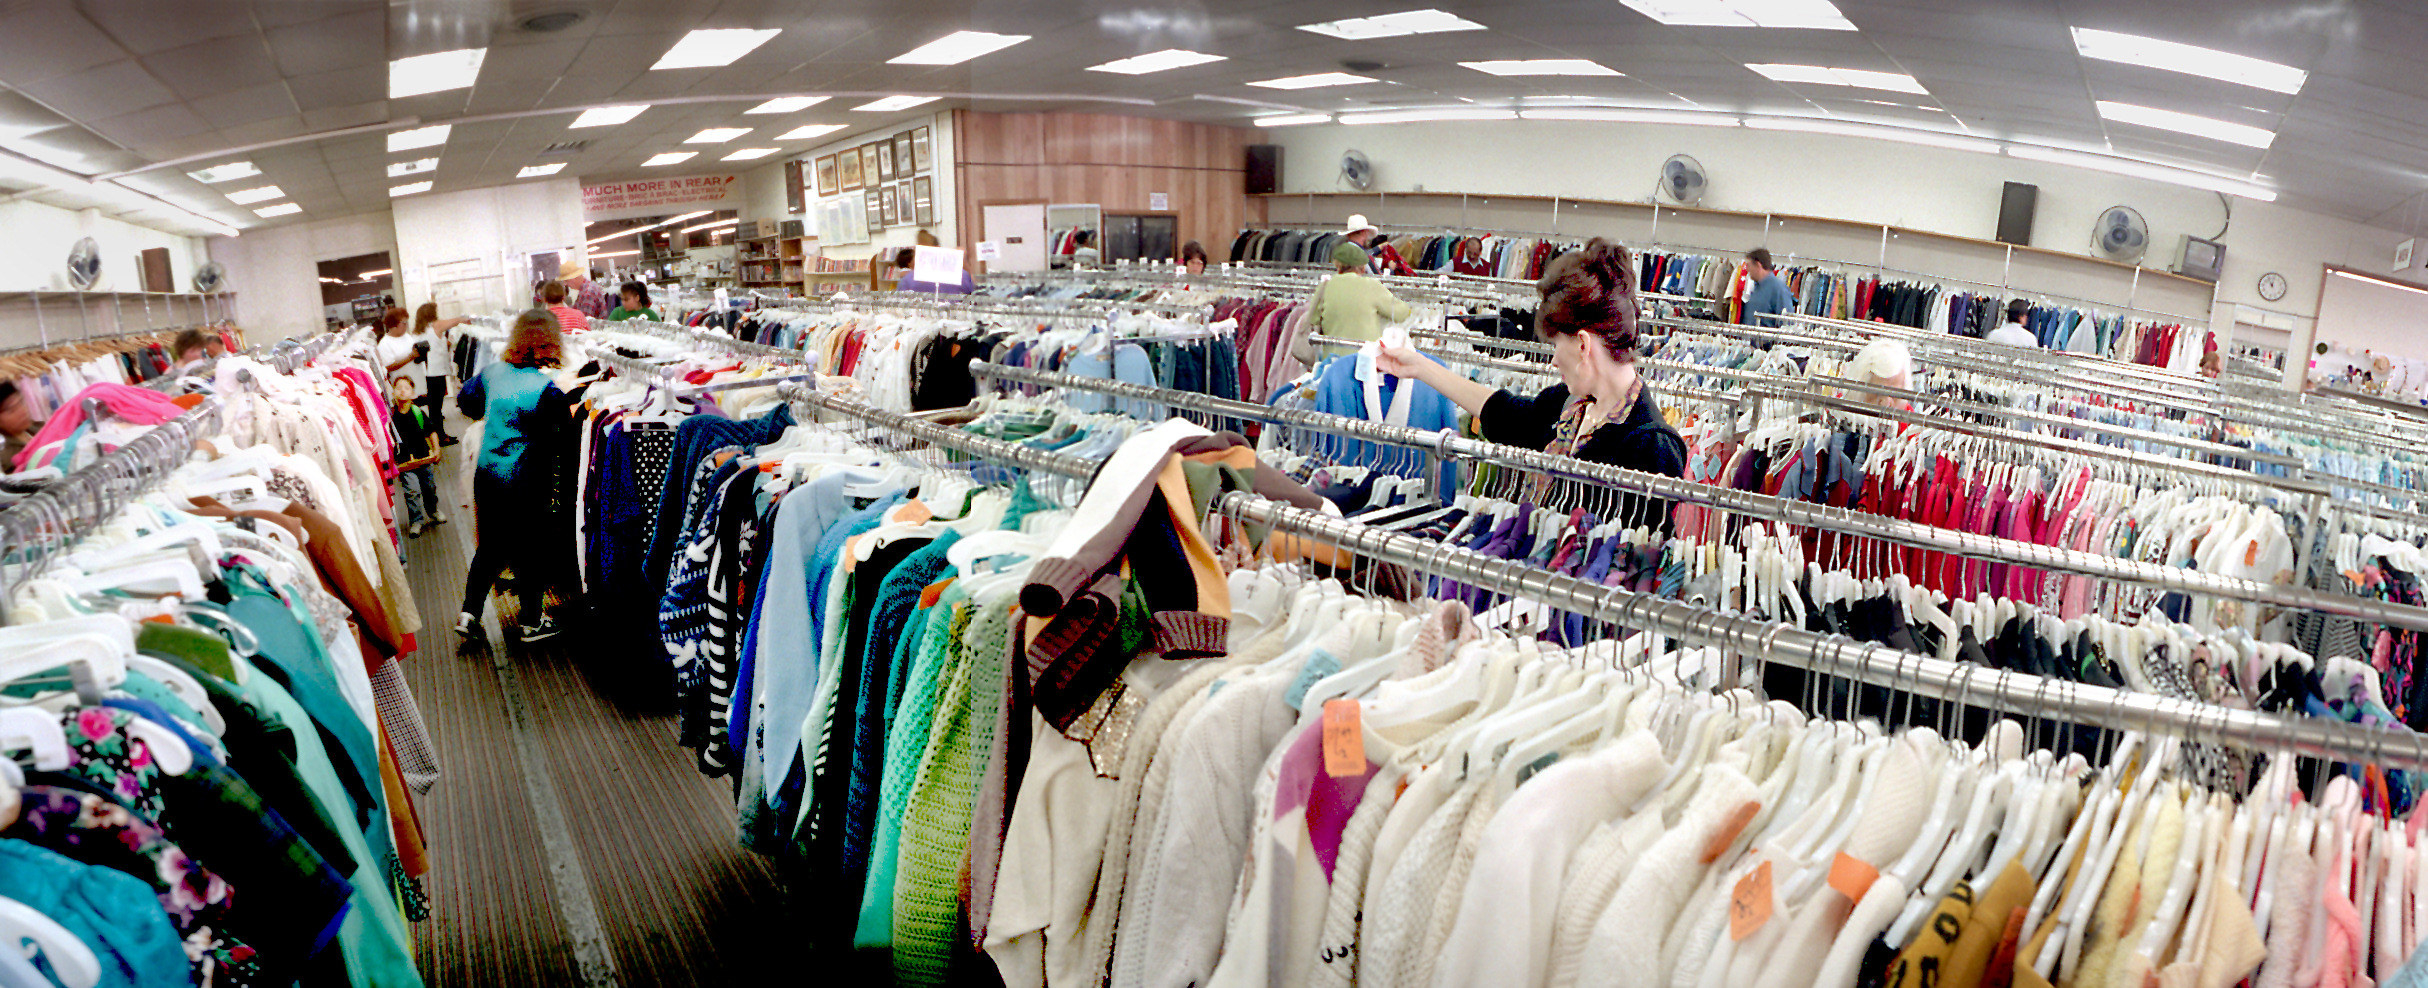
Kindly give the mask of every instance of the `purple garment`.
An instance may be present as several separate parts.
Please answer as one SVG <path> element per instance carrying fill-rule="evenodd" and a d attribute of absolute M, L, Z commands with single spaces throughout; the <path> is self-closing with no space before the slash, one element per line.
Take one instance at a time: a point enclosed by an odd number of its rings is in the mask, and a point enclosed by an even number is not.
<path fill-rule="evenodd" d="M 1335 777 L 1325 770 L 1322 746 L 1323 726 L 1320 722 L 1301 731 L 1280 764 L 1275 790 L 1274 817 L 1278 819 L 1303 805 L 1309 839 L 1327 882 L 1332 878 L 1346 824 L 1362 800 L 1366 787 L 1381 766 L 1368 757 L 1362 774 Z"/>

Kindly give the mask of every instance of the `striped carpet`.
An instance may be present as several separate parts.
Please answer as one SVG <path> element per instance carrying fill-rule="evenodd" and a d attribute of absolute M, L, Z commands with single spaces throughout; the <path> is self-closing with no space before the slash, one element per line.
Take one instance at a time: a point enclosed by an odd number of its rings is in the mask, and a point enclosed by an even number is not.
<path fill-rule="evenodd" d="M 458 645 L 452 631 L 471 551 L 473 525 L 452 457 L 438 468 L 452 522 L 405 542 L 406 563 L 425 626 L 406 672 L 438 749 L 444 775 L 419 806 L 431 845 L 430 920 L 415 926 L 417 962 L 429 986 L 730 985 L 803 958 L 798 930 L 787 930 L 782 893 L 766 860 L 737 846 L 730 783 L 700 776 L 688 752 L 675 745 L 675 718 L 601 667 L 630 669 L 634 656 L 603 657 L 577 632 L 531 650 L 505 643 L 495 598 L 487 616 L 487 640 Z"/>

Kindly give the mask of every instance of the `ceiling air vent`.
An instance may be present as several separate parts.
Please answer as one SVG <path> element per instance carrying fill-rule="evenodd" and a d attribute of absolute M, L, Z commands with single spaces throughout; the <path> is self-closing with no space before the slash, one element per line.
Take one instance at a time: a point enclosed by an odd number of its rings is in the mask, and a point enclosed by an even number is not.
<path fill-rule="evenodd" d="M 537 152 L 541 155 L 569 155 L 577 153 L 585 149 L 590 142 L 586 140 L 553 143 Z"/>
<path fill-rule="evenodd" d="M 578 7 L 552 4 L 518 11 L 510 17 L 515 28 L 530 33 L 551 33 L 564 30 L 582 21 L 587 15 L 586 11 Z"/>

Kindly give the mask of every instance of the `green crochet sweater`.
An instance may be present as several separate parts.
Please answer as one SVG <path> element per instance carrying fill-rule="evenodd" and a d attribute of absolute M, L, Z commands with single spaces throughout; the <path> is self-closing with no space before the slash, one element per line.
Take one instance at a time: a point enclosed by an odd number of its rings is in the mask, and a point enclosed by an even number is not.
<path fill-rule="evenodd" d="M 909 799 L 955 647 L 968 626 L 972 612 L 958 581 L 942 593 L 935 606 L 922 610 L 909 625 L 910 635 L 905 645 L 912 657 L 887 739 L 870 863 L 854 941 L 856 947 L 876 949 L 892 947 L 894 902 L 904 806 Z"/>
<path fill-rule="evenodd" d="M 895 888 L 893 966 L 897 982 L 906 985 L 943 985 L 956 953 L 965 950 L 962 917 L 962 874 L 977 790 L 985 776 L 999 717 L 1013 609 L 1021 585 L 1009 582 L 975 603 L 975 612 L 957 643 L 904 810 Z"/>

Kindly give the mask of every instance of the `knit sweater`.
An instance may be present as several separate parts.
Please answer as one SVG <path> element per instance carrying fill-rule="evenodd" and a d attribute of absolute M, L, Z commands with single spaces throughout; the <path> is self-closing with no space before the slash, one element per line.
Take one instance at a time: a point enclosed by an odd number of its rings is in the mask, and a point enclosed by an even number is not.
<path fill-rule="evenodd" d="M 1423 940 L 1432 928 L 1431 915 L 1457 849 L 1467 816 L 1491 781 L 1481 776 L 1458 783 L 1438 808 L 1428 815 L 1410 838 L 1383 883 L 1380 897 L 1368 895 L 1368 919 L 1361 944 L 1360 985 L 1378 988 L 1426 984 L 1418 980 L 1420 969 L 1430 968 L 1436 942 Z"/>
<path fill-rule="evenodd" d="M 888 735 L 867 879 L 864 887 L 854 943 L 860 949 L 879 949 L 892 944 L 893 910 L 904 808 L 920 768 L 920 759 L 934 726 L 940 695 L 949 678 L 954 653 L 973 613 L 958 582 L 941 593 L 935 606 L 921 612 L 923 628 L 916 635 L 917 650 L 905 675 L 903 693 L 893 718 L 894 728 Z"/>
<path fill-rule="evenodd" d="M 943 984 L 956 953 L 963 949 L 961 896 L 964 859 L 970 837 L 971 810 L 998 723 L 1007 642 L 1010 637 L 1014 587 L 1009 587 L 975 602 L 973 616 L 958 645 L 952 673 L 938 701 L 937 712 L 905 809 L 894 904 L 894 974 L 899 983 L 921 985 Z"/>
<path fill-rule="evenodd" d="M 1406 782 L 1407 772 L 1402 766 L 1386 766 L 1369 781 L 1363 799 L 1344 829 L 1318 938 L 1320 948 L 1314 957 L 1299 959 L 1306 969 L 1301 982 L 1308 988 L 1349 988 L 1358 983 L 1358 922 L 1363 909 L 1365 887 L 1377 835 L 1392 811 L 1394 793 Z"/>
<path fill-rule="evenodd" d="M 1876 868 L 1903 854 L 1914 843 L 1928 814 L 1930 796 L 1926 763 L 1913 747 L 1911 734 L 1890 744 L 1866 780 L 1862 811 L 1841 852 Z M 1757 988 L 1788 988 L 1810 984 L 1857 904 L 1832 885 L 1822 884 L 1787 915 L 1773 919 L 1790 924 L 1765 962 Z M 1948 981 L 1951 985 L 1977 983 L 1978 971 L 1972 979 Z M 2005 911 L 2000 911 L 1997 922 L 2003 924 Z"/>
<path fill-rule="evenodd" d="M 1705 765 L 1694 796 L 1679 821 L 1642 854 L 1595 925 L 1584 949 L 1584 983 L 1649 988 L 1663 982 L 1657 967 L 1642 960 L 1659 957 L 1662 942 L 1708 866 L 1702 862 L 1702 852 L 1715 835 L 1756 794 L 1756 786 L 1741 773 L 1724 764 Z"/>

